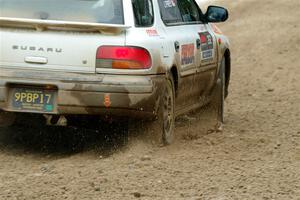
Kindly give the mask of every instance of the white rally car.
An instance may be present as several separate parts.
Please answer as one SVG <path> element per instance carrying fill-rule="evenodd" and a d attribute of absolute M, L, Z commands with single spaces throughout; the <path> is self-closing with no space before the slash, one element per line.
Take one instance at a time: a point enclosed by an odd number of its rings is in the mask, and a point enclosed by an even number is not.
<path fill-rule="evenodd" d="M 214 99 L 218 102 L 219 121 L 223 122 L 224 99 L 227 95 L 230 76 L 230 52 L 228 40 L 213 23 L 226 21 L 228 17 L 228 11 L 222 7 L 212 6 L 208 7 L 206 14 L 202 12 L 194 0 L 53 0 L 49 1 L 37 0 L 0 0 L 0 120 L 18 113 L 32 113 L 53 117 L 58 120 L 50 120 L 54 124 L 62 117 L 70 119 L 74 116 L 92 115 L 99 116 L 124 117 L 136 117 L 156 119 L 161 121 L 161 130 L 157 131 L 160 139 L 165 144 L 171 143 L 174 130 L 175 117 L 208 103 Z"/>

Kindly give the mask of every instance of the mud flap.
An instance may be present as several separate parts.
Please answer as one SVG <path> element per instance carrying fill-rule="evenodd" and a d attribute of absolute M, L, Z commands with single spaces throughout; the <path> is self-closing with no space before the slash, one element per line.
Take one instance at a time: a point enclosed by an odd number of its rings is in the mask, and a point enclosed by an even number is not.
<path fill-rule="evenodd" d="M 111 122 L 101 122 L 103 123 L 99 125 L 99 131 L 105 134 L 105 142 L 110 144 L 114 146 L 115 149 L 118 149 L 123 147 L 127 145 L 128 144 L 129 132 L 129 120 L 125 119 L 121 119 Z M 109 133 L 106 132 L 109 131 Z"/>

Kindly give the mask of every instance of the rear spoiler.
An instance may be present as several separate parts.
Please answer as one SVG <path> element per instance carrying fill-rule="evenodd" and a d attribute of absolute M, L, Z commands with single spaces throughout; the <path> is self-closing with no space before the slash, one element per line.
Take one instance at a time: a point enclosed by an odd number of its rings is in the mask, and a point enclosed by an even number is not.
<path fill-rule="evenodd" d="M 50 20 L 30 19 L 20 18 L 16 18 L 0 17 L 0 27 L 16 27 L 29 28 L 33 28 L 39 31 L 43 31 L 48 29 L 63 30 L 76 30 L 96 32 L 113 33 L 119 33 L 129 28 L 130 28 L 130 26 L 114 24 L 93 23 L 83 22 L 62 21 Z"/>

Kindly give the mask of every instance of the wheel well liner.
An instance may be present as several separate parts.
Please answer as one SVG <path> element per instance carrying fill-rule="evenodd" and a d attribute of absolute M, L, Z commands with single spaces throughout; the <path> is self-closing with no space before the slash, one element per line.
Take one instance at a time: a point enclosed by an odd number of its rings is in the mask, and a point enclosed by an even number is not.
<path fill-rule="evenodd" d="M 231 54 L 229 49 L 226 49 L 225 54 L 224 52 L 225 64 L 225 80 L 226 78 L 225 83 L 226 89 L 228 89 L 230 81 L 231 71 L 231 57 L 230 53 Z"/>
<path fill-rule="evenodd" d="M 178 71 L 176 67 L 177 66 L 172 66 L 171 71 L 170 69 L 171 74 L 173 77 L 174 83 L 175 85 L 174 84 L 175 90 L 175 95 L 177 95 L 178 87 Z"/>

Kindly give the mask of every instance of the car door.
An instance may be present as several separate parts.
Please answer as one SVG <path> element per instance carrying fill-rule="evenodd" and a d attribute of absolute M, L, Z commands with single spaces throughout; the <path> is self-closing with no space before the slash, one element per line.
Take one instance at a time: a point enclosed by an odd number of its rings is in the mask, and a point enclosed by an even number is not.
<path fill-rule="evenodd" d="M 198 96 L 201 100 L 205 100 L 208 95 L 209 95 L 212 88 L 213 88 L 216 75 L 217 71 L 218 61 L 218 52 L 217 41 L 215 36 L 213 32 L 209 27 L 207 24 L 202 26 L 204 27 L 199 31 L 197 32 L 200 39 L 201 46 L 199 50 L 199 57 L 198 63 L 199 61 L 198 69 L 195 77 L 196 81 L 196 86 L 198 86 Z"/>
<path fill-rule="evenodd" d="M 188 29 L 191 34 L 191 38 L 195 44 L 195 64 L 197 67 L 194 78 L 193 89 L 193 97 L 190 99 L 193 100 L 194 108 L 203 104 L 203 95 L 206 90 L 210 84 L 211 80 L 211 72 L 205 73 L 205 66 L 211 64 L 214 60 L 212 59 L 215 55 L 213 51 L 214 46 L 211 44 L 214 42 L 211 34 L 209 34 L 205 22 L 204 16 L 195 1 L 196 0 L 180 0 L 179 3 L 179 7 L 183 20 L 185 24 L 185 28 Z"/>
<path fill-rule="evenodd" d="M 197 34 L 200 40 L 200 46 L 198 55 L 199 55 L 198 65 L 198 69 L 195 77 L 196 81 L 196 85 L 198 86 L 198 92 L 199 90 L 198 96 L 200 99 L 205 101 L 207 96 L 210 95 L 211 91 L 215 84 L 217 70 L 218 64 L 218 49 L 217 40 L 213 31 L 207 23 L 205 23 L 200 26 L 198 30 L 195 30 L 195 34 Z M 200 15 L 204 16 L 202 13 L 201 9 L 196 5 L 195 5 L 199 11 Z"/>
<path fill-rule="evenodd" d="M 216 39 L 213 34 L 213 33 L 209 27 L 205 22 L 206 21 L 202 12 L 194 0 L 180 0 L 179 6 L 184 22 L 189 23 L 189 28 L 193 35 L 192 36 L 196 44 L 196 49 L 195 61 L 197 68 L 195 75 L 194 85 L 193 89 L 195 94 L 194 99 L 196 104 L 202 104 L 205 99 L 206 95 L 210 90 L 213 86 L 217 67 L 217 52 Z"/>
<path fill-rule="evenodd" d="M 174 53 L 174 56 L 178 71 L 179 78 L 178 83 L 178 88 L 176 100 L 176 109 L 182 109 L 186 108 L 194 103 L 193 98 L 195 95 L 195 91 L 193 85 L 198 66 L 197 66 L 195 57 L 196 55 L 196 45 L 195 38 L 193 35 L 193 29 L 187 25 L 184 21 L 181 14 L 179 7 L 179 1 L 173 0 L 158 0 L 160 9 L 161 17 L 164 23 L 164 30 L 166 39 L 170 45 L 170 51 Z"/>

